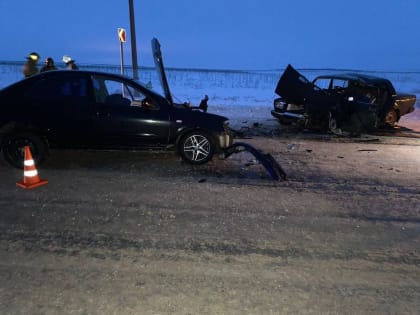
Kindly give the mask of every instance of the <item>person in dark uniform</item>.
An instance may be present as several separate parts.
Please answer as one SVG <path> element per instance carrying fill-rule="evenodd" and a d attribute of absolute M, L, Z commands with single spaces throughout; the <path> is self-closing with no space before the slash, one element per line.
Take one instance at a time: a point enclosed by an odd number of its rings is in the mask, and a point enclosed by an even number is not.
<path fill-rule="evenodd" d="M 63 61 L 66 65 L 66 69 L 71 70 L 79 70 L 78 66 L 75 64 L 75 60 L 73 60 L 70 56 L 64 55 L 62 59 Z"/>
<path fill-rule="evenodd" d="M 45 60 L 45 65 L 41 68 L 40 72 L 43 72 L 51 70 L 57 70 L 57 67 L 55 66 L 53 58 L 49 57 Z"/>
<path fill-rule="evenodd" d="M 27 60 L 24 64 L 22 71 L 25 78 L 29 77 L 38 73 L 39 72 L 37 64 L 40 58 L 39 54 L 35 52 L 31 52 L 26 58 Z"/>

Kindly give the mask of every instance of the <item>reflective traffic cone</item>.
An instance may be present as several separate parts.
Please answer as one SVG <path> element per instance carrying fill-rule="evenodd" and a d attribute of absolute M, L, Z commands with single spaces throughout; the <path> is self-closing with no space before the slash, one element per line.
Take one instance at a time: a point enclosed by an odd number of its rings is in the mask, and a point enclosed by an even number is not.
<path fill-rule="evenodd" d="M 47 180 L 41 180 L 38 175 L 38 174 L 29 146 L 25 146 L 24 149 L 25 156 L 24 165 L 24 177 L 23 181 L 20 181 L 15 184 L 21 188 L 30 189 L 49 183 L 48 182 Z"/>

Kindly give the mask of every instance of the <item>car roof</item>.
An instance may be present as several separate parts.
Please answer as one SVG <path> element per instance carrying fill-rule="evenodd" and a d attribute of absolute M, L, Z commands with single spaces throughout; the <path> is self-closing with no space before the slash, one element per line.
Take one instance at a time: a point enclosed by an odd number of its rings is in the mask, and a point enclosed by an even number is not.
<path fill-rule="evenodd" d="M 160 98 L 166 98 L 157 92 L 148 88 L 145 84 L 139 81 L 124 75 L 109 72 L 89 70 L 74 70 L 60 69 L 58 70 L 53 70 L 42 72 L 24 79 L 15 82 L 1 89 L 0 88 L 0 92 L 4 92 L 11 89 L 18 88 L 27 84 L 32 81 L 36 81 L 44 77 L 52 77 L 64 74 L 68 77 L 69 76 L 76 76 L 80 75 L 85 76 L 90 76 L 94 75 L 101 76 L 105 76 L 111 79 L 116 79 L 122 80 L 126 82 L 132 82 L 142 87 L 150 93 Z"/>
<path fill-rule="evenodd" d="M 74 70 L 61 69 L 57 70 L 53 70 L 51 71 L 42 72 L 38 74 L 39 76 L 44 75 L 52 75 L 54 72 L 55 74 L 59 73 L 74 74 L 74 75 L 82 73 L 84 74 L 93 75 L 101 75 L 108 76 L 116 78 L 118 78 L 126 80 L 133 80 L 133 79 L 127 76 L 110 72 L 99 71 L 93 70 Z"/>
<path fill-rule="evenodd" d="M 340 74 L 335 74 L 323 75 L 317 76 L 314 81 L 321 78 L 325 79 L 329 79 L 333 78 L 346 80 L 355 81 L 359 81 L 368 84 L 388 83 L 391 82 L 387 79 L 375 76 L 368 75 L 359 73 L 338 73 Z"/>
<path fill-rule="evenodd" d="M 89 70 L 75 70 L 60 69 L 56 70 L 52 70 L 39 73 L 23 79 L 13 83 L 3 89 L 10 88 L 14 86 L 18 86 L 30 81 L 37 80 L 43 77 L 53 76 L 65 74 L 67 76 L 77 76 L 81 74 L 91 76 L 91 75 L 104 76 L 111 78 L 127 81 L 135 82 L 137 84 L 142 86 L 147 89 L 144 83 L 141 82 L 127 76 L 119 74 L 109 72 Z"/>

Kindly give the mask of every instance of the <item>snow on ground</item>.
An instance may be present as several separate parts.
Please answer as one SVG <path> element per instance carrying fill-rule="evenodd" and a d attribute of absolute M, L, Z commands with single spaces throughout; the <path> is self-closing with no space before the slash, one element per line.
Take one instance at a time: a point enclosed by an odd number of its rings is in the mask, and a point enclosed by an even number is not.
<path fill-rule="evenodd" d="M 272 119 L 270 112 L 272 108 L 273 100 L 277 97 L 274 92 L 275 86 L 284 69 L 272 70 L 239 71 L 227 70 L 215 70 L 175 69 L 167 68 L 166 72 L 169 85 L 175 101 L 180 103 L 189 102 L 193 105 L 198 105 L 204 95 L 209 95 L 209 112 L 224 115 L 235 121 L 258 121 Z M 396 91 L 418 95 L 417 108 L 420 108 L 420 72 L 371 72 L 362 73 L 387 78 L 395 85 Z M 23 63 L 15 62 L 0 62 L 0 89 L 23 78 L 21 72 Z M 151 83 L 154 90 L 162 92 L 155 68 L 141 68 L 139 72 L 140 81 Z M 340 72 L 355 72 L 351 70 L 321 69 L 301 69 L 297 69 L 310 80 L 321 74 Z M 120 66 L 106 65 L 79 65 L 81 69 L 120 73 Z M 132 72 L 128 67 L 125 72 L 131 77 Z M 419 117 L 413 113 L 411 117 Z"/>

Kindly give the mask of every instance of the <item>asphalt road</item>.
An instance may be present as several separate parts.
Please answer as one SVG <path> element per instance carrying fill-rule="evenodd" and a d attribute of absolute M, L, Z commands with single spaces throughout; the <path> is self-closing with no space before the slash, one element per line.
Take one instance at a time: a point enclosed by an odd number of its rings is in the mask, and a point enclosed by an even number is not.
<path fill-rule="evenodd" d="M 237 154 L 226 160 L 216 159 L 207 165 L 195 167 L 182 163 L 178 156 L 170 152 L 112 152 L 54 151 L 48 162 L 38 168 L 40 177 L 48 180 L 49 184 L 30 190 L 21 189 L 14 184 L 22 178 L 23 172 L 0 164 L 0 314 L 420 314 L 420 139 L 413 137 L 386 137 L 379 135 L 350 139 L 304 134 L 254 136 L 241 139 L 274 156 L 287 173 L 288 181 L 273 181 L 262 166 L 248 152 Z"/>

